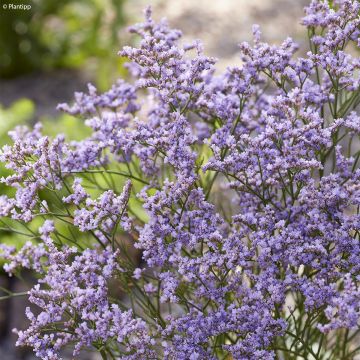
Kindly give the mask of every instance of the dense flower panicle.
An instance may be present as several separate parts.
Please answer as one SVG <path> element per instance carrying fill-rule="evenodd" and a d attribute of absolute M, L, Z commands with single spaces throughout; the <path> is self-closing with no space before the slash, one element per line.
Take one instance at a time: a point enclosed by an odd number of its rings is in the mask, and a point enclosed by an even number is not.
<path fill-rule="evenodd" d="M 27 222 L 33 219 L 34 213 L 45 211 L 43 203 L 39 208 L 38 196 L 38 192 L 45 188 L 50 187 L 56 190 L 60 190 L 63 186 L 63 182 L 62 177 L 69 173 L 75 172 L 104 164 L 105 160 L 102 155 L 103 145 L 90 139 L 79 142 L 66 143 L 63 135 L 59 135 L 51 141 L 47 136 L 43 136 L 41 132 L 41 125 L 37 124 L 32 132 L 27 127 L 18 127 L 9 134 L 14 141 L 14 146 L 4 146 L 0 153 L 0 160 L 6 163 L 6 167 L 14 172 L 14 174 L 1 178 L 1 182 L 9 186 L 16 188 L 16 195 L 14 199 L 8 199 L 5 204 L 5 197 L 1 197 L 7 212 L 10 212 L 14 219 L 22 220 Z"/>
<path fill-rule="evenodd" d="M 311 40 L 318 49 L 318 53 L 314 54 L 310 54 L 310 58 L 318 65 L 327 70 L 326 76 L 336 76 L 337 80 L 341 86 L 350 90 L 357 90 L 360 84 L 358 75 L 360 63 L 358 57 L 354 57 L 350 54 L 342 51 L 349 42 L 358 42 L 360 35 L 360 20 L 359 15 L 360 7 L 359 2 L 350 0 L 335 2 L 338 8 L 331 8 L 329 3 L 326 1 L 313 0 L 310 5 L 305 9 L 306 15 L 303 19 L 303 24 L 307 26 L 312 32 Z M 318 32 L 317 28 L 326 29 L 326 31 Z"/>
<path fill-rule="evenodd" d="M 136 88 L 130 84 L 127 83 L 122 80 L 118 80 L 112 87 L 110 90 L 100 95 L 97 94 L 97 89 L 92 84 L 88 84 L 88 94 L 81 93 L 79 92 L 75 93 L 75 104 L 71 107 L 66 104 L 59 104 L 57 108 L 59 110 L 64 111 L 72 115 L 82 115 L 87 116 L 96 114 L 101 109 L 115 110 L 125 106 L 124 111 L 132 113 L 139 109 L 135 102 L 137 98 L 136 93 Z"/>
<path fill-rule="evenodd" d="M 262 41 L 259 26 L 253 26 L 253 43 L 240 44 L 241 65 L 229 67 L 222 75 L 215 73 L 215 60 L 204 56 L 200 42 L 182 46 L 180 31 L 171 29 L 165 20 L 154 22 L 149 7 L 145 12 L 145 22 L 130 29 L 142 38 L 138 47 L 126 47 L 119 53 L 132 61 L 127 65 L 135 80 L 134 85 L 121 80 L 102 95 L 90 84 L 88 94 L 76 93 L 74 105 L 60 104 L 59 109 L 82 118 L 93 133 L 82 141 L 68 143 L 61 134 L 52 139 L 42 134 L 40 124 L 30 130 L 22 126 L 10 133 L 14 145 L 2 147 L 0 159 L 12 173 L 1 181 L 15 189 L 15 196 L 0 196 L 0 211 L 5 231 L 14 230 L 34 239 L 19 250 L 2 245 L 0 253 L 6 262 L 5 269 L 12 276 L 21 266 L 40 273 L 38 284 L 30 290 L 30 300 L 41 312 L 25 311 L 30 322 L 28 329 L 18 331 L 18 345 L 30 345 L 41 359 L 60 359 L 62 347 L 73 345 L 74 356 L 87 347 L 98 350 L 104 358 L 131 360 L 139 359 L 200 360 L 216 359 L 259 360 L 290 357 L 319 358 L 331 353 L 336 357 L 354 358 L 353 347 L 360 321 L 360 214 L 360 171 L 359 60 L 355 52 L 359 46 L 360 5 L 358 0 L 312 0 L 302 21 L 310 35 L 310 49 L 305 57 L 296 57 L 297 44 L 289 38 L 276 47 Z M 141 252 L 142 261 L 138 264 L 131 254 Z M 45 218 L 40 227 L 37 217 Z"/>
<path fill-rule="evenodd" d="M 196 139 L 192 133 L 189 121 L 178 113 L 173 113 L 167 121 L 161 122 L 155 127 L 153 123 L 149 125 L 144 123 L 138 124 L 136 131 L 133 135 L 133 141 L 139 145 L 134 145 L 134 152 L 140 160 L 142 164 L 142 170 L 146 173 L 150 174 L 156 171 L 158 174 L 158 166 L 156 163 L 155 158 L 164 154 L 164 163 L 169 164 L 179 173 L 187 173 L 189 177 L 193 171 L 196 154 L 193 153 L 190 147 Z M 140 145 L 145 143 L 146 146 Z"/>
<path fill-rule="evenodd" d="M 21 249 L 20 251 L 16 251 L 15 247 L 10 246 L 6 246 L 2 244 L 0 248 L 1 252 L 1 257 L 8 262 L 4 265 L 4 269 L 10 276 L 14 275 L 15 271 L 23 268 L 30 269 L 34 270 L 39 273 L 43 273 L 43 258 L 47 253 L 42 243 L 38 246 L 34 246 L 32 242 L 28 241 Z"/>
<path fill-rule="evenodd" d="M 172 108 L 174 107 L 179 108 L 191 107 L 201 93 L 206 82 L 207 74 L 212 72 L 215 60 L 207 57 L 202 54 L 202 48 L 200 43 L 196 42 L 192 45 L 181 48 L 177 42 L 181 37 L 181 31 L 170 29 L 165 19 L 158 23 L 154 22 L 151 16 L 151 11 L 149 7 L 145 12 L 146 18 L 146 23 L 136 25 L 130 28 L 130 31 L 139 34 L 142 39 L 139 48 L 124 47 L 120 54 L 127 57 L 132 61 L 129 65 L 131 71 L 138 79 L 136 83 L 138 87 L 143 87 L 152 89 L 155 95 L 161 102 L 162 106 Z M 197 53 L 196 57 L 192 59 L 185 57 L 185 54 L 192 49 L 196 49 Z"/>
<path fill-rule="evenodd" d="M 64 203 L 71 203 L 77 205 L 77 206 L 89 197 L 89 195 L 82 186 L 81 184 L 82 180 L 81 178 L 75 178 L 72 187 L 73 193 L 72 193 L 68 196 L 62 199 Z"/>
<path fill-rule="evenodd" d="M 145 348 L 145 344 L 151 348 L 151 343 L 146 323 L 142 320 L 133 316 L 131 310 L 123 311 L 115 304 L 110 304 L 108 297 L 108 282 L 116 271 L 120 270 L 116 262 L 118 253 L 107 250 L 101 252 L 94 250 L 86 250 L 80 255 L 76 255 L 76 248 L 64 248 L 58 251 L 50 242 L 48 248 L 40 247 L 44 251 L 41 255 L 47 258 L 47 262 L 43 264 L 46 274 L 39 284 L 35 285 L 29 292 L 29 300 L 40 308 L 41 312 L 36 316 L 28 307 L 26 314 L 31 323 L 30 327 L 24 331 L 16 330 L 19 337 L 17 345 L 32 345 L 37 356 L 43 359 L 60 359 L 59 351 L 67 344 L 75 344 L 72 356 L 77 356 L 82 348 L 103 345 L 115 341 L 126 348 L 128 352 L 142 356 L 142 354 L 153 355 L 151 349 Z M 62 324 L 62 330 L 53 332 L 43 331 L 54 323 Z M 28 252 L 31 245 L 27 243 L 21 251 L 23 253 Z M 120 357 L 122 359 L 135 359 L 137 355 Z M 33 247 L 33 251 L 39 252 L 39 248 Z"/>
<path fill-rule="evenodd" d="M 121 220 L 122 224 L 126 224 L 127 228 L 129 220 L 126 213 L 126 207 L 130 196 L 131 186 L 131 181 L 127 181 L 121 195 L 117 196 L 110 190 L 105 192 L 95 201 L 87 197 L 85 207 L 76 210 L 74 214 L 74 225 L 78 226 L 81 231 L 86 231 L 100 229 L 107 233 L 111 232 L 117 222 Z M 74 193 L 73 199 L 71 201 L 75 203 L 79 203 L 85 198 L 86 194 L 80 193 Z M 65 200 L 68 201 L 69 197 Z"/>

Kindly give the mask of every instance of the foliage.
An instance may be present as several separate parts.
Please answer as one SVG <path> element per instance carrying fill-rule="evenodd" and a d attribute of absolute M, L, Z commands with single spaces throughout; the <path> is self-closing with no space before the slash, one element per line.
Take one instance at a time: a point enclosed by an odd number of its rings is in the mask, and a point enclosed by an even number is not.
<path fill-rule="evenodd" d="M 109 61 L 116 62 L 113 55 L 113 49 L 118 40 L 118 34 L 120 27 L 124 25 L 123 4 L 124 0 L 107 0 L 103 1 L 95 0 L 66 0 L 60 1 L 44 0 L 39 1 L 35 0 L 31 2 L 32 9 L 28 11 L 14 10 L 1 11 L 0 32 L 0 77 L 13 77 L 31 71 L 39 69 L 45 70 L 60 67 L 72 68 L 82 66 L 85 62 L 93 59 L 98 62 L 98 72 L 104 76 L 105 69 L 109 67 Z"/>

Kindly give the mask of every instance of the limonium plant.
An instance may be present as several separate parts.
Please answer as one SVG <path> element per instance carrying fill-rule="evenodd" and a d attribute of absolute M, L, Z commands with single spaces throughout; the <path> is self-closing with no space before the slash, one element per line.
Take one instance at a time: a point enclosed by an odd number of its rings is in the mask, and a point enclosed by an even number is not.
<path fill-rule="evenodd" d="M 180 31 L 171 29 L 165 20 L 154 22 L 149 8 L 145 12 L 145 22 L 131 28 L 141 39 L 137 47 L 124 47 L 119 54 L 129 59 L 128 68 L 133 81 L 118 80 L 109 91 L 101 94 L 90 84 L 87 93 L 76 93 L 73 105 L 59 104 L 59 109 L 77 117 L 91 129 L 91 135 L 80 141 L 68 141 L 60 134 L 54 138 L 43 135 L 40 123 L 33 128 L 19 127 L 10 133 L 13 143 L 2 148 L 1 159 L 13 173 L 1 181 L 14 189 L 14 197 L 0 196 L 2 227 L 28 239 L 20 249 L 1 245 L 4 268 L 10 276 L 25 268 L 37 273 L 37 284 L 27 293 L 33 307 L 26 309 L 28 328 L 14 330 L 18 335 L 17 346 L 31 346 L 39 359 L 61 359 L 64 348 L 70 348 L 74 359 L 84 350 L 98 351 L 104 359 L 172 359 L 176 360 L 217 359 L 355 359 L 359 349 L 360 291 L 360 248 L 359 89 L 360 3 L 356 0 L 314 0 L 306 8 L 302 22 L 309 36 L 309 49 L 304 57 L 295 54 L 298 47 L 289 37 L 278 47 L 262 42 L 259 27 L 253 26 L 253 43 L 242 42 L 240 63 L 221 74 L 215 71 L 216 60 L 204 55 L 201 43 L 183 44 Z"/>

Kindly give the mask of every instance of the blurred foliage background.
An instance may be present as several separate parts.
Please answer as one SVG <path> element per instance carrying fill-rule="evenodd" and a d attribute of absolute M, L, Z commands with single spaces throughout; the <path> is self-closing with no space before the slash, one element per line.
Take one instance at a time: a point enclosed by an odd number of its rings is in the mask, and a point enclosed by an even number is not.
<path fill-rule="evenodd" d="M 2 10 L 0 25 L 0 78 L 14 78 L 33 71 L 47 71 L 60 68 L 79 68 L 84 66 L 89 67 L 95 72 L 95 79 L 100 89 L 108 86 L 110 75 L 118 71 L 121 67 L 121 60 L 116 56 L 116 52 L 119 47 L 119 32 L 123 28 L 125 20 L 123 9 L 125 0 L 31 0 L 31 10 Z"/>

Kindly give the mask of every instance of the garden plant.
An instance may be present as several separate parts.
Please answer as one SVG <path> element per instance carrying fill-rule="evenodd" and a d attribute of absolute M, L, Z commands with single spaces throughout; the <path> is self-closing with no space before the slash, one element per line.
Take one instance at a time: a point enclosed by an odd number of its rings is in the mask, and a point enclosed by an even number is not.
<path fill-rule="evenodd" d="M 258 25 L 253 27 L 253 42 L 240 44 L 241 60 L 222 74 L 215 71 L 216 60 L 204 55 L 201 43 L 182 44 L 180 31 L 171 29 L 165 21 L 153 21 L 150 9 L 145 10 L 145 22 L 130 29 L 141 38 L 137 47 L 124 47 L 119 55 L 127 58 L 132 81 L 118 80 L 108 92 L 100 93 L 90 84 L 87 93 L 76 93 L 74 104 L 60 104 L 57 108 L 84 121 L 91 131 L 84 140 L 68 141 L 62 134 L 52 137 L 44 135 L 40 123 L 31 129 L 21 126 L 9 133 L 12 143 L 3 147 L 0 157 L 12 174 L 0 180 L 13 191 L 0 197 L 1 228 L 16 233 L 23 247 L 1 246 L 1 255 L 5 260 L 4 268 L 10 276 L 31 270 L 37 274 L 37 284 L 26 294 L 34 307 L 26 309 L 29 327 L 14 330 L 18 335 L 17 346 L 31 346 L 39 359 L 62 359 L 64 348 L 70 348 L 75 359 L 85 350 L 98 351 L 104 359 L 171 359 L 175 360 L 248 359 L 355 359 L 359 350 L 360 292 L 360 141 L 359 92 L 360 3 L 356 0 L 314 0 L 306 7 L 302 23 L 309 36 L 309 48 L 305 56 L 295 55 L 298 47 L 289 37 L 279 46 L 263 43 Z M 3 298 L 19 295 L 8 292 Z"/>

